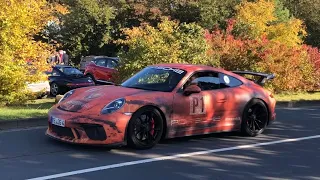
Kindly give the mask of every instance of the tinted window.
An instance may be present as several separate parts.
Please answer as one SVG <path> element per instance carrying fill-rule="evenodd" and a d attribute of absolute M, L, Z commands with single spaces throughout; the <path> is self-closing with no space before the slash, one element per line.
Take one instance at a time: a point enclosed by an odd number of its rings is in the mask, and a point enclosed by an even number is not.
<path fill-rule="evenodd" d="M 143 89 L 148 90 L 161 91 L 168 92 L 172 91 L 184 76 L 186 73 L 186 71 L 178 69 L 176 69 L 168 67 L 147 67 L 142 70 L 123 83 L 122 84 L 121 86 L 133 88 Z"/>
<path fill-rule="evenodd" d="M 219 89 L 220 87 L 220 83 L 219 78 L 217 73 L 211 72 L 200 72 L 191 76 L 191 77 L 184 86 L 183 88 L 185 88 L 190 85 L 194 84 L 199 86 L 201 89 L 202 90 L 210 90 Z"/>
<path fill-rule="evenodd" d="M 53 69 L 52 74 L 51 72 L 52 76 L 60 76 L 60 74 L 57 70 Z"/>
<path fill-rule="evenodd" d="M 77 69 L 73 67 L 62 67 L 64 68 L 59 68 L 60 71 L 67 75 L 82 75 L 83 73 Z"/>
<path fill-rule="evenodd" d="M 106 59 L 97 59 L 96 61 L 95 59 L 95 64 L 98 66 L 106 67 L 107 63 L 106 65 Z"/>
<path fill-rule="evenodd" d="M 117 65 L 117 61 L 109 59 L 107 65 L 108 68 L 110 68 L 114 69 Z"/>
<path fill-rule="evenodd" d="M 236 78 L 232 77 L 233 76 L 226 75 L 222 73 L 220 73 L 219 76 L 220 76 L 221 88 L 225 88 L 232 87 L 240 86 L 242 83 L 241 81 Z"/>

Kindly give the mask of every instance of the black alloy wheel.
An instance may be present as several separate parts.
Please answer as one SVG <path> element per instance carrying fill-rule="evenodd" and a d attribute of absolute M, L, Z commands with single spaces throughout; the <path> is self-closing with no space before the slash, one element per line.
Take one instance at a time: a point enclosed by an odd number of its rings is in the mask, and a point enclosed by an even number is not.
<path fill-rule="evenodd" d="M 53 82 L 50 86 L 50 94 L 53 96 L 55 96 L 59 94 L 60 92 L 60 90 L 58 84 L 54 83 Z"/>
<path fill-rule="evenodd" d="M 153 147 L 160 141 L 163 131 L 163 120 L 159 111 L 154 108 L 150 107 L 146 107 L 139 110 L 135 113 L 134 114 L 129 122 L 128 131 L 128 145 L 136 149 L 149 149 Z"/>
<path fill-rule="evenodd" d="M 260 100 L 254 99 L 247 105 L 243 114 L 242 125 L 242 131 L 245 135 L 252 136 L 256 136 L 262 133 L 265 129 L 267 125 L 268 121 L 268 110 L 265 104 Z"/>

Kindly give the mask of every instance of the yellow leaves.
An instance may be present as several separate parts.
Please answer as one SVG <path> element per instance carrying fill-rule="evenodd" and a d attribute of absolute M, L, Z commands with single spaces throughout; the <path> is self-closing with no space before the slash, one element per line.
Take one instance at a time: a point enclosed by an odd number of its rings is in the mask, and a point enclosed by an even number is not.
<path fill-rule="evenodd" d="M 6 103 L 10 103 L 14 101 L 17 96 L 18 100 L 25 96 L 24 92 L 25 82 L 34 82 L 40 80 L 42 77 L 42 73 L 47 67 L 46 61 L 49 55 L 51 48 L 46 44 L 34 40 L 34 36 L 38 33 L 43 30 L 43 29 L 50 19 L 51 12 L 46 0 L 11 0 L 9 5 L 7 5 L 8 0 L 0 0 L 0 7 L 2 7 L 0 14 L 0 22 L 1 26 L 0 31 L 0 65 L 0 88 L 0 101 L 5 101 Z M 27 65 L 28 61 L 31 65 Z"/>
<path fill-rule="evenodd" d="M 285 22 L 277 22 L 278 20 L 276 16 L 276 9 L 274 0 L 259 0 L 255 2 L 250 2 L 246 1 L 242 2 L 237 8 L 237 17 L 239 25 L 244 25 L 248 27 L 248 32 L 246 32 L 252 39 L 257 39 L 263 36 L 267 36 L 270 40 L 283 43 L 289 46 L 295 46 L 303 43 L 302 37 L 306 36 L 306 31 L 302 21 L 296 18 L 292 18 Z"/>
<path fill-rule="evenodd" d="M 256 2 L 251 2 L 245 1 L 240 4 L 237 8 L 238 13 L 237 17 L 240 23 L 244 23 L 248 25 L 249 25 L 250 28 L 252 32 L 251 32 L 253 36 L 259 36 L 264 32 L 265 32 L 268 27 L 269 22 L 275 21 L 276 19 L 274 15 L 275 6 L 273 2 L 271 1 L 263 0 L 259 0 Z"/>
<path fill-rule="evenodd" d="M 303 22 L 301 20 L 297 19 L 292 19 L 287 22 L 279 23 L 270 27 L 268 30 L 269 30 L 268 34 L 268 38 L 274 41 L 282 42 L 283 43 L 289 46 L 293 46 L 302 44 L 303 42 L 302 37 L 306 36 L 306 31 L 304 28 Z"/>

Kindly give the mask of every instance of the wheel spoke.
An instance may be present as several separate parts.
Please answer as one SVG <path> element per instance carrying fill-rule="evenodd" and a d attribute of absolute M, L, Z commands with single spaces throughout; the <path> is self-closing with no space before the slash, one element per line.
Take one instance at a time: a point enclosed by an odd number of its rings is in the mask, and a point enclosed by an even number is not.
<path fill-rule="evenodd" d="M 258 130 L 260 130 L 261 129 L 257 122 L 255 121 L 254 121 L 257 126 Z"/>
<path fill-rule="evenodd" d="M 252 119 L 252 123 L 253 131 L 255 131 L 254 119 L 253 121 Z"/>
<path fill-rule="evenodd" d="M 153 140 L 155 140 L 155 137 L 151 134 L 150 130 L 148 133 L 149 137 Z"/>
<path fill-rule="evenodd" d="M 251 129 L 252 127 L 254 131 L 254 119 L 251 118 Z"/>
<path fill-rule="evenodd" d="M 154 140 L 155 142 L 158 133 L 157 132 L 161 131 L 161 127 L 157 127 L 157 123 L 155 122 L 154 113 L 150 112 L 147 112 L 139 116 L 136 121 L 135 126 L 134 132 L 135 136 L 141 143 L 148 144 L 153 143 Z"/>

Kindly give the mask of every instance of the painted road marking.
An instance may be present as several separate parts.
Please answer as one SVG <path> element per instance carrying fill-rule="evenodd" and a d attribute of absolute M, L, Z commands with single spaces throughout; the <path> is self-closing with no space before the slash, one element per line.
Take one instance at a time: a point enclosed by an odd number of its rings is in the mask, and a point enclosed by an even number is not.
<path fill-rule="evenodd" d="M 75 175 L 104 170 L 123 167 L 141 164 L 153 162 L 166 160 L 170 160 L 180 158 L 195 156 L 200 155 L 213 153 L 220 152 L 235 150 L 243 149 L 247 149 L 256 147 L 277 144 L 290 142 L 294 142 L 312 139 L 320 138 L 320 135 L 313 135 L 315 136 L 311 136 L 298 138 L 287 139 L 275 141 L 261 143 L 245 145 L 236 146 L 227 148 L 215 149 L 203 151 L 193 152 L 191 153 L 179 154 L 154 158 L 146 159 L 115 164 L 97 167 L 73 171 L 68 172 L 46 176 L 30 179 L 28 180 L 44 180 L 58 178 Z"/>

